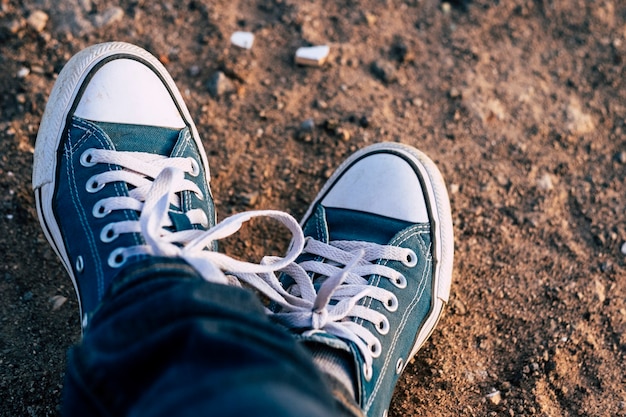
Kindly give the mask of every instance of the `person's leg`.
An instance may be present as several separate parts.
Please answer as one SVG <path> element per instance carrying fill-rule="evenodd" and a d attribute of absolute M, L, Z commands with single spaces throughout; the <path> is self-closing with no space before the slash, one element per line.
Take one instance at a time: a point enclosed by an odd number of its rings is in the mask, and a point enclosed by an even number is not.
<path fill-rule="evenodd" d="M 44 113 L 35 148 L 33 178 L 38 215 L 45 234 L 71 277 L 80 303 L 84 340 L 69 356 L 64 405 L 65 415 L 142 416 L 165 415 L 335 415 L 333 403 L 310 360 L 290 336 L 268 323 L 263 307 L 248 291 L 226 285 L 231 281 L 220 271 L 265 272 L 281 267 L 274 259 L 258 266 L 236 261 L 214 251 L 216 240 L 232 233 L 252 215 L 235 216 L 217 225 L 209 185 L 209 169 L 200 139 L 174 82 L 160 63 L 146 51 L 123 42 L 95 45 L 77 54 L 60 73 Z M 302 233 L 294 219 L 284 213 L 266 213 L 284 223 L 296 236 L 292 254 L 302 248 Z"/>
<path fill-rule="evenodd" d="M 292 336 L 269 321 L 255 294 L 237 287 L 207 282 L 188 265 L 177 259 L 155 258 L 131 265 L 112 285 L 110 292 L 94 315 L 80 344 L 71 350 L 68 360 L 63 406 L 63 416 L 103 415 L 155 417 L 211 415 L 230 416 L 336 416 L 332 399 L 327 392 L 307 352 L 297 345 Z"/>
<path fill-rule="evenodd" d="M 435 164 L 421 152 L 411 147 L 392 143 L 384 143 L 368 147 L 351 156 L 333 175 L 311 205 L 302 222 L 308 240 L 298 264 L 283 270 L 287 275 L 282 281 L 289 294 L 274 298 L 277 308 L 273 318 L 291 329 L 311 352 L 318 367 L 333 383 L 333 389 L 341 387 L 334 396 L 350 405 L 356 404 L 369 417 L 386 417 L 396 382 L 408 363 L 424 343 L 434 328 L 448 299 L 451 281 L 453 256 L 453 232 L 449 201 L 444 182 Z M 351 393 L 347 398 L 341 395 L 347 391 Z"/>

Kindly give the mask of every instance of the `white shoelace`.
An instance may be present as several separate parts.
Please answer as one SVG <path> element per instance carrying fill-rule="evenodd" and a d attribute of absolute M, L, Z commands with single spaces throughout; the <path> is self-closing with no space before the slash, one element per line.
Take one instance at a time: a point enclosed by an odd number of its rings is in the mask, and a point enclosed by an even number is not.
<path fill-rule="evenodd" d="M 280 312 L 273 314 L 274 318 L 289 328 L 310 332 L 323 331 L 354 343 L 364 357 L 364 373 L 367 380 L 371 379 L 373 359 L 381 355 L 382 347 L 378 337 L 362 325 L 365 321 L 372 323 L 378 334 L 385 335 L 389 330 L 389 322 L 384 314 L 371 308 L 373 299 L 379 301 L 390 314 L 398 309 L 398 300 L 392 292 L 369 284 L 367 277 L 375 276 L 379 279 L 387 279 L 398 288 L 406 288 L 406 278 L 396 270 L 383 265 L 384 261 L 399 261 L 408 266 L 414 266 L 418 259 L 411 249 L 357 241 L 334 241 L 328 244 L 309 238 L 305 240 L 298 222 L 287 213 L 269 210 L 245 212 L 232 216 L 208 230 L 193 229 L 174 232 L 166 229 L 172 225 L 168 213 L 170 206 L 180 207 L 179 192 L 190 191 L 205 199 L 200 189 L 191 181 L 184 179 L 185 173 L 198 176 L 199 168 L 193 158 L 171 158 L 147 153 L 89 150 L 81 156 L 81 163 L 86 166 L 102 163 L 118 165 L 123 169 L 109 171 L 96 175 L 87 181 L 88 192 L 97 192 L 108 183 L 122 181 L 130 185 L 129 195 L 102 199 L 93 208 L 94 215 L 104 217 L 113 210 L 133 209 L 141 213 L 138 220 L 127 220 L 109 224 L 102 230 L 101 239 L 114 240 L 120 233 L 142 233 L 146 244 L 115 249 L 110 255 L 109 264 L 120 267 L 129 256 L 141 254 L 183 258 L 206 279 L 213 282 L 230 283 L 222 271 L 226 271 L 259 291 L 280 307 Z M 291 231 L 293 240 L 285 257 L 266 256 L 257 264 L 237 260 L 209 249 L 213 242 L 236 233 L 246 221 L 261 216 L 277 219 Z M 208 225 L 208 219 L 201 209 L 185 212 L 192 223 Z M 292 278 L 294 283 L 286 291 L 275 275 L 276 271 L 284 272 Z M 298 264 L 293 261 L 303 252 L 315 258 Z M 315 284 L 308 273 L 315 277 Z"/>
<path fill-rule="evenodd" d="M 180 207 L 180 191 L 192 191 L 202 199 L 206 197 L 192 181 L 185 179 L 185 172 L 195 176 L 199 174 L 197 162 L 191 158 L 173 158 L 147 153 L 90 149 L 81 156 L 81 163 L 86 166 L 102 163 L 118 165 L 123 168 L 98 174 L 88 180 L 87 191 L 96 193 L 108 183 L 121 181 L 130 185 L 129 196 L 110 197 L 98 201 L 93 210 L 94 215 L 104 217 L 112 211 L 128 209 L 140 212 L 139 220 L 127 220 L 109 224 L 103 229 L 100 239 L 112 241 L 121 233 L 141 233 L 147 243 L 141 245 L 116 248 L 109 257 L 109 264 L 113 267 L 122 266 L 128 257 L 141 254 L 182 258 L 195 268 L 207 281 L 229 283 L 222 270 L 254 275 L 273 272 L 288 265 L 301 253 L 304 243 L 304 237 L 297 221 L 287 213 L 272 210 L 252 211 L 231 216 L 208 230 L 191 229 L 174 232 L 166 229 L 172 225 L 168 213 L 171 205 Z M 237 260 L 209 249 L 213 242 L 231 235 L 238 231 L 243 224 L 255 217 L 268 217 L 278 220 L 290 230 L 293 236 L 292 245 L 285 257 L 266 257 L 258 264 Z M 185 212 L 192 224 L 208 225 L 206 214 L 200 208 Z M 249 283 L 255 287 L 255 279 Z"/>
<path fill-rule="evenodd" d="M 374 275 L 390 281 L 398 288 L 404 288 L 407 284 L 406 278 L 399 272 L 378 262 L 382 260 L 393 260 L 402 262 L 408 266 L 414 266 L 418 259 L 412 250 L 398 247 L 358 241 L 334 241 L 327 244 L 307 237 L 304 253 L 323 258 L 325 261 L 312 260 L 291 264 L 280 270 L 292 278 L 294 283 L 288 290 L 284 289 L 273 273 L 262 275 L 263 285 L 257 288 L 280 307 L 280 312 L 273 314 L 273 318 L 289 328 L 315 332 L 321 330 L 354 343 L 364 357 L 364 374 L 367 379 L 371 379 L 373 358 L 380 356 L 382 348 L 378 337 L 362 325 L 365 321 L 372 323 L 379 334 L 384 335 L 389 331 L 389 322 L 385 315 L 371 308 L 373 300 L 379 300 L 390 314 L 398 309 L 398 300 L 392 292 L 369 284 L 366 278 Z M 235 274 L 240 280 L 257 282 L 256 278 L 243 274 Z M 315 274 L 315 286 L 309 274 Z"/>

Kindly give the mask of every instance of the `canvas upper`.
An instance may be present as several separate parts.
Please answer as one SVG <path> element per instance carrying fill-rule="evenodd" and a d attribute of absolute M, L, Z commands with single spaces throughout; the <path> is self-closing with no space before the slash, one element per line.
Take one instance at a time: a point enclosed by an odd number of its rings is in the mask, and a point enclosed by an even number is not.
<path fill-rule="evenodd" d="M 141 48 L 125 43 L 114 42 L 92 46 L 75 55 L 62 70 L 55 83 L 38 132 L 34 158 L 33 183 L 40 222 L 46 236 L 73 280 L 79 298 L 84 324 L 89 315 L 98 305 L 112 280 L 123 266 L 152 254 L 139 219 L 155 179 L 167 169 L 173 176 L 166 217 L 161 223 L 159 235 L 196 229 L 203 230 L 215 225 L 214 205 L 209 186 L 209 169 L 206 156 L 194 124 L 175 84 L 161 63 Z"/>
<path fill-rule="evenodd" d="M 403 145 L 384 143 L 365 148 L 352 156 L 336 171 L 311 205 L 302 222 L 307 242 L 297 265 L 285 270 L 282 282 L 288 294 L 276 302 L 275 319 L 290 328 L 308 348 L 314 351 L 323 347 L 349 353 L 353 360 L 356 402 L 366 416 L 381 417 L 386 415 L 394 388 L 399 376 L 433 330 L 448 299 L 451 281 L 453 249 L 452 226 L 449 203 L 443 179 L 433 162 L 416 149 Z"/>

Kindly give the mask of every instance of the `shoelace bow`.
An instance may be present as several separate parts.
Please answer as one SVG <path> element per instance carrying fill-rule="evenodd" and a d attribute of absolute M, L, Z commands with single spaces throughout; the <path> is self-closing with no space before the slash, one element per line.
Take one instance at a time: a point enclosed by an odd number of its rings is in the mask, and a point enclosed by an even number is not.
<path fill-rule="evenodd" d="M 312 333 L 321 330 L 354 343 L 364 358 L 364 371 L 367 379 L 371 378 L 373 359 L 381 355 L 382 349 L 380 341 L 372 332 L 362 325 L 366 321 L 372 323 L 377 332 L 382 335 L 387 334 L 390 328 L 389 322 L 384 314 L 372 308 L 372 300 L 378 300 L 389 313 L 398 309 L 398 299 L 391 291 L 371 285 L 368 281 L 368 277 L 377 276 L 383 279 L 388 279 L 398 288 L 406 288 L 406 278 L 399 272 L 378 262 L 382 260 L 390 260 L 399 261 L 412 267 L 416 262 L 416 255 L 412 250 L 394 246 L 386 246 L 368 242 L 354 241 L 333 241 L 328 244 L 307 237 L 303 253 L 314 256 L 314 260 L 306 260 L 299 263 L 292 263 L 280 270 L 292 278 L 293 282 L 288 289 L 284 288 L 273 273 L 262 275 L 262 285 L 256 287 L 278 306 L 278 312 L 272 315 L 274 319 L 289 328 Z M 243 281 L 258 282 L 255 278 L 245 274 L 234 274 Z"/>
<path fill-rule="evenodd" d="M 81 158 L 81 163 L 87 166 L 103 163 L 116 165 L 122 168 L 98 174 L 87 180 L 87 190 L 96 193 L 108 183 L 121 181 L 129 184 L 129 196 L 110 197 L 98 201 L 93 210 L 94 214 L 103 217 L 112 211 L 128 209 L 140 212 L 139 220 L 125 220 L 109 224 L 102 231 L 100 238 L 114 240 L 120 233 L 141 233 L 145 240 L 146 244 L 115 249 L 109 257 L 109 265 L 121 266 L 129 256 L 147 254 L 156 256 L 179 257 L 187 261 L 206 279 L 213 282 L 230 283 L 222 271 L 230 271 L 246 274 L 268 273 L 289 265 L 300 253 L 304 245 L 304 237 L 297 221 L 287 213 L 270 210 L 252 211 L 231 216 L 208 230 L 195 229 L 172 231 L 168 229 L 172 224 L 168 214 L 172 205 L 176 208 L 181 207 L 180 192 L 191 191 L 202 199 L 206 197 L 192 181 L 185 179 L 185 172 L 195 176 L 200 172 L 196 161 L 192 158 L 173 158 L 148 153 L 101 150 L 92 149 L 85 152 Z M 289 251 L 285 257 L 266 257 L 258 264 L 237 260 L 209 249 L 213 242 L 236 233 L 243 224 L 255 217 L 269 217 L 277 220 L 287 227 L 293 235 L 293 241 Z M 199 208 L 185 213 L 193 224 L 209 225 L 206 214 Z M 251 280 L 251 285 L 255 285 L 255 280 Z"/>
<path fill-rule="evenodd" d="M 103 229 L 101 238 L 112 240 L 121 233 L 141 233 L 147 244 L 115 249 L 109 257 L 109 264 L 122 265 L 127 257 L 140 254 L 183 258 L 206 279 L 215 282 L 230 283 L 222 271 L 226 271 L 257 290 L 277 305 L 280 311 L 273 314 L 273 318 L 290 328 L 306 332 L 323 331 L 354 343 L 364 359 L 365 378 L 371 378 L 373 358 L 380 356 L 382 349 L 379 339 L 362 324 L 366 321 L 372 323 L 379 334 L 384 335 L 389 331 L 389 322 L 384 314 L 372 308 L 372 300 L 378 300 L 389 313 L 398 309 L 398 300 L 392 292 L 369 284 L 368 277 L 375 276 L 390 280 L 398 289 L 407 286 L 406 278 L 399 272 L 378 262 L 382 260 L 399 261 L 410 267 L 416 263 L 416 254 L 410 249 L 358 241 L 333 241 L 328 244 L 309 238 L 305 240 L 298 222 L 287 213 L 270 210 L 245 212 L 229 217 L 208 230 L 193 229 L 178 231 L 167 230 L 172 225 L 168 215 L 171 206 L 180 207 L 179 194 L 184 191 L 191 191 L 204 198 L 201 191 L 193 182 L 185 179 L 185 173 L 198 176 L 197 162 L 191 158 L 172 158 L 148 153 L 90 150 L 81 156 L 81 163 L 87 166 L 103 163 L 116 165 L 122 168 L 98 174 L 88 180 L 87 190 L 96 193 L 108 183 L 122 181 L 130 185 L 129 195 L 102 199 L 93 207 L 94 214 L 103 217 L 114 210 L 130 209 L 140 212 L 139 220 L 129 220 L 112 223 Z M 255 217 L 271 217 L 283 223 L 292 233 L 293 239 L 286 257 L 266 256 L 257 264 L 241 261 L 208 249 L 212 242 L 234 234 L 246 222 Z M 201 209 L 186 212 L 192 223 L 207 225 L 209 220 Z M 275 274 L 276 270 L 286 274 L 294 280 L 288 291 L 284 288 Z M 302 253 L 312 255 L 315 259 L 294 263 L 295 259 Z"/>

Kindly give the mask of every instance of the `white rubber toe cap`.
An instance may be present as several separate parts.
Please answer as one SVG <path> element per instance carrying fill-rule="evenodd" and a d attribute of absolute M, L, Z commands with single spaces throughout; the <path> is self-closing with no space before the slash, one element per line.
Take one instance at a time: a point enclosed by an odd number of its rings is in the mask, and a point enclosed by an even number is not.
<path fill-rule="evenodd" d="M 324 207 L 356 210 L 375 214 L 414 223 L 426 223 L 430 221 L 420 182 L 417 174 L 407 161 L 398 156 L 386 153 L 378 153 L 367 156 L 348 168 L 344 173 L 330 189 L 321 202 Z"/>
<path fill-rule="evenodd" d="M 164 83 L 148 66 L 131 59 L 114 59 L 97 70 L 87 85 L 75 110 L 75 115 L 88 120 L 106 122 L 156 126 L 182 129 L 185 125 L 179 110 Z"/>

